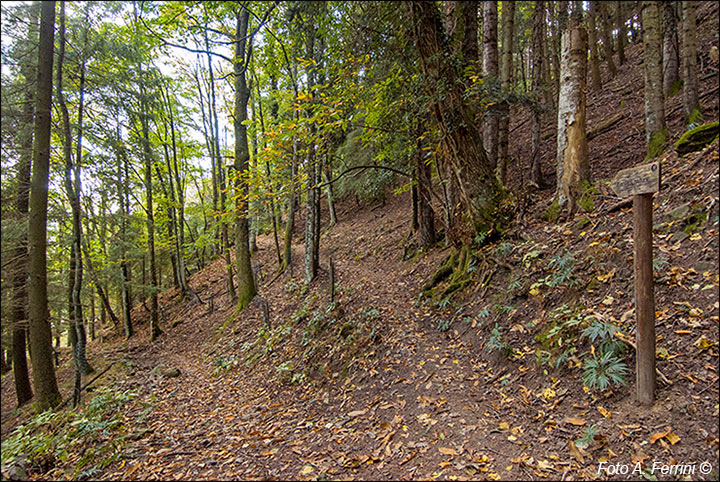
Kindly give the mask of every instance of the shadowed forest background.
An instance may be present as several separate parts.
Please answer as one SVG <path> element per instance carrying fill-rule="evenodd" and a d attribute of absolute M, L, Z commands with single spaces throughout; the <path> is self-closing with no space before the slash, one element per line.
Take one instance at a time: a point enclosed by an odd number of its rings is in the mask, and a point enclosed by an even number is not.
<path fill-rule="evenodd" d="M 691 479 L 716 480 L 719 474 L 718 407 L 718 3 L 694 1 L 240 2 L 2 2 L 2 346 L 2 480 L 371 479 L 610 479 L 607 463 L 642 467 L 635 479 L 659 477 L 654 465 L 694 467 Z M 661 165 L 660 189 L 652 198 L 656 386 L 649 403 L 636 395 L 636 328 L 632 199 L 617 197 L 612 180 L 620 171 L 655 161 Z"/>

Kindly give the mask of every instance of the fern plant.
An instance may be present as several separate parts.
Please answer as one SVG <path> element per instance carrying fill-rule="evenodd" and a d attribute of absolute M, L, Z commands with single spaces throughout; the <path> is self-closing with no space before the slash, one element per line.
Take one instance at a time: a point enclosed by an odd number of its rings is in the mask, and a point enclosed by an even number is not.
<path fill-rule="evenodd" d="M 626 385 L 626 376 L 628 369 L 626 364 L 612 352 L 606 352 L 598 358 L 596 354 L 586 360 L 583 367 L 583 380 L 584 384 L 591 388 L 598 388 L 602 390 L 606 389 L 611 383 L 615 385 Z"/>
<path fill-rule="evenodd" d="M 594 320 L 591 325 L 584 329 L 581 336 L 589 338 L 591 343 L 595 343 L 596 340 L 600 340 L 598 347 L 600 354 L 611 353 L 615 355 L 620 355 L 625 349 L 625 345 L 616 339 L 615 334 L 620 331 L 617 326 L 611 323 L 606 323 L 598 320 Z"/>

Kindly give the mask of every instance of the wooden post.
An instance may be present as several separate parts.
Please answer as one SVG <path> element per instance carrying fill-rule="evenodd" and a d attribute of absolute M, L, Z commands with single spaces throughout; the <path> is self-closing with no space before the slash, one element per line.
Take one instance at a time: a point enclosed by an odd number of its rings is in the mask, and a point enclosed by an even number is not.
<path fill-rule="evenodd" d="M 655 399 L 655 320 L 653 266 L 652 239 L 652 207 L 653 193 L 633 195 L 634 270 L 635 276 L 635 305 L 637 325 L 636 340 L 637 349 L 636 358 L 636 375 L 637 401 L 644 404 L 652 404 Z"/>
<path fill-rule="evenodd" d="M 653 193 L 659 191 L 661 173 L 660 164 L 658 161 L 618 172 L 611 182 L 611 187 L 619 197 L 633 196 L 633 223 L 636 327 L 636 394 L 638 402 L 651 405 L 655 399 L 656 378 L 655 349 L 655 314 L 652 241 L 652 217 Z"/>

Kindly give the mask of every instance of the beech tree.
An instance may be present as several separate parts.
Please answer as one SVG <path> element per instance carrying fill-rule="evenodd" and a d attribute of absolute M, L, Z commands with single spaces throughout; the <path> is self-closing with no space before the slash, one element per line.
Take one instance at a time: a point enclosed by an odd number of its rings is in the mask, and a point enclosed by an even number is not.
<path fill-rule="evenodd" d="M 590 190 L 587 140 L 586 129 L 586 105 L 587 33 L 575 13 L 562 35 L 561 43 L 560 90 L 558 98 L 557 167 L 557 175 L 555 199 L 548 215 L 552 217 L 556 216 L 559 209 L 566 207 L 569 214 L 573 214 L 579 205 L 583 208 Z"/>

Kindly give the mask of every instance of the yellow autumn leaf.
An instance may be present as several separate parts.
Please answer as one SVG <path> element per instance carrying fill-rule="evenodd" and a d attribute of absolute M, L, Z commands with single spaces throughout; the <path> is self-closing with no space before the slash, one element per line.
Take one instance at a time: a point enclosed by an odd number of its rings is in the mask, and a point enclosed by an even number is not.
<path fill-rule="evenodd" d="M 499 424 L 499 429 L 502 430 L 509 430 L 509 422 L 505 421 L 504 421 Z"/>
<path fill-rule="evenodd" d="M 671 433 L 673 432 L 669 433 L 668 433 L 665 438 L 673 445 L 674 445 L 682 439 L 675 433 Z"/>
<path fill-rule="evenodd" d="M 441 453 L 445 455 L 448 455 L 453 456 L 457 455 L 457 451 L 455 449 L 444 447 L 439 447 L 438 450 Z"/>
<path fill-rule="evenodd" d="M 301 470 L 299 474 L 299 475 L 304 476 L 309 474 L 314 471 L 314 467 L 310 465 L 305 465 Z"/>
<path fill-rule="evenodd" d="M 568 423 L 577 426 L 581 426 L 585 424 L 586 420 L 582 418 L 576 417 L 569 417 L 565 418 L 564 423 Z"/>
<path fill-rule="evenodd" d="M 537 288 L 533 288 L 529 290 L 529 294 L 533 296 L 537 296 L 539 293 L 539 289 Z"/>
<path fill-rule="evenodd" d="M 543 397 L 547 399 L 551 399 L 555 397 L 556 395 L 556 391 L 551 388 L 546 388 L 543 392 Z"/>
<path fill-rule="evenodd" d="M 650 444 L 653 444 L 658 440 L 665 437 L 671 432 L 672 429 L 669 425 L 665 430 L 664 432 L 657 432 L 652 435 L 650 439 Z"/>
<path fill-rule="evenodd" d="M 606 418 L 610 418 L 611 416 L 611 411 L 606 410 L 604 407 L 600 406 L 598 406 L 597 409 L 600 414 Z"/>
<path fill-rule="evenodd" d="M 602 282 L 608 283 L 616 273 L 616 269 L 614 267 L 611 271 L 606 274 L 597 276 L 597 279 Z"/>

